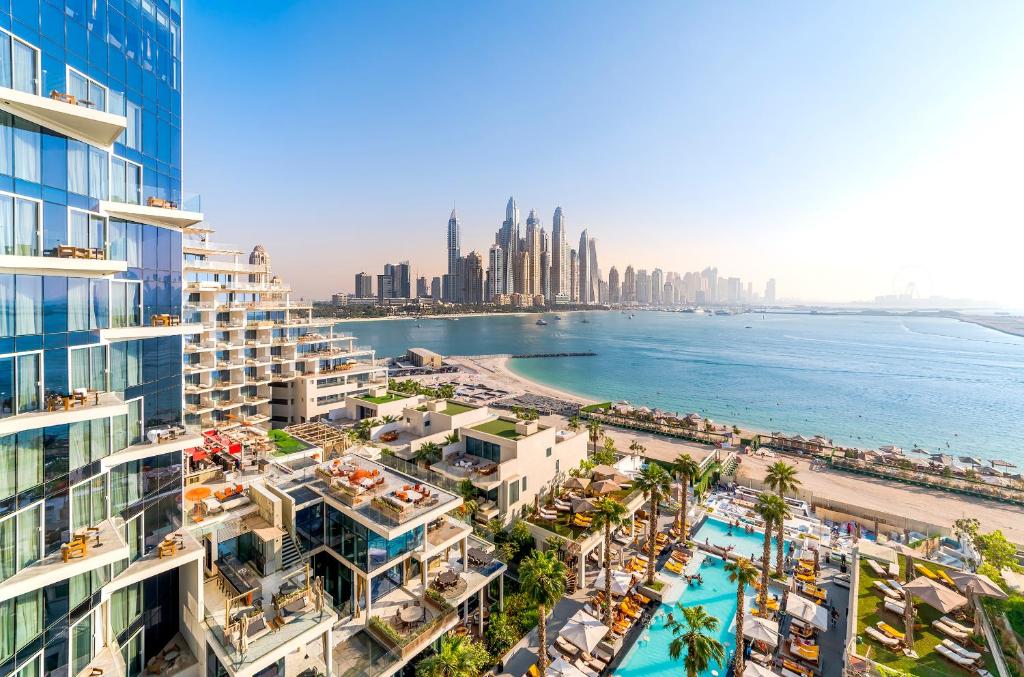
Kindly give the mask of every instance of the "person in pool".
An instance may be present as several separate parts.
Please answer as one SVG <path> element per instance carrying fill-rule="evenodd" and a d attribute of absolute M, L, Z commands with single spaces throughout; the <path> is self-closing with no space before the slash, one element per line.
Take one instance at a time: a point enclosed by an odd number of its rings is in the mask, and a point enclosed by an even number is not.
<path fill-rule="evenodd" d="M 674 622 L 674 617 L 673 615 L 670 611 L 667 616 L 667 624 L 675 623 Z"/>

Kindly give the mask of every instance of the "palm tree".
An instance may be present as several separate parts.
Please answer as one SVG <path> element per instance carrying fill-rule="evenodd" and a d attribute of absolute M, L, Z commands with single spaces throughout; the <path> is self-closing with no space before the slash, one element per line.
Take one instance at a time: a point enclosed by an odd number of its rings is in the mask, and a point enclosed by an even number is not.
<path fill-rule="evenodd" d="M 729 573 L 729 581 L 737 584 L 737 600 L 735 641 L 736 651 L 734 662 L 734 675 L 744 675 L 744 619 L 745 611 L 744 607 L 745 589 L 756 581 L 759 573 L 750 560 L 743 558 L 733 561 L 728 561 L 724 566 L 725 571 Z"/>
<path fill-rule="evenodd" d="M 426 467 L 440 459 L 442 448 L 436 442 L 428 442 L 421 445 L 414 454 L 414 459 L 417 463 L 421 463 Z"/>
<path fill-rule="evenodd" d="M 640 489 L 649 500 L 648 511 L 649 515 L 648 534 L 648 542 L 651 550 L 648 554 L 647 583 L 653 584 L 656 558 L 654 554 L 654 539 L 657 528 L 657 510 L 660 499 L 670 491 L 671 477 L 659 464 L 651 462 L 646 465 L 637 476 L 634 483 L 634 487 Z"/>
<path fill-rule="evenodd" d="M 490 661 L 490 655 L 483 645 L 468 638 L 451 635 L 446 635 L 441 639 L 440 649 L 433 655 L 420 661 L 417 665 L 416 672 L 417 677 L 477 677 L 488 665 Z"/>
<path fill-rule="evenodd" d="M 444 399 L 449 399 L 454 397 L 456 392 L 455 386 L 450 384 L 446 384 L 439 387 L 437 391 L 440 397 Z"/>
<path fill-rule="evenodd" d="M 587 422 L 587 429 L 590 441 L 593 446 L 593 452 L 596 453 L 597 449 L 597 443 L 600 438 L 602 430 L 600 422 L 596 420 L 592 419 Z"/>
<path fill-rule="evenodd" d="M 611 562 L 611 541 L 612 528 L 621 524 L 627 516 L 627 508 L 621 503 L 605 497 L 596 504 L 596 509 L 593 513 L 593 523 L 597 528 L 604 527 L 605 577 L 605 623 L 609 628 L 613 626 L 612 619 L 611 582 L 612 577 Z"/>
<path fill-rule="evenodd" d="M 395 422 L 399 420 L 397 416 L 391 415 L 384 415 L 381 419 L 382 424 L 387 424 Z"/>
<path fill-rule="evenodd" d="M 535 549 L 521 562 L 519 570 L 520 590 L 538 609 L 538 665 L 541 675 L 545 674 L 548 662 L 546 636 L 546 620 L 547 610 L 555 605 L 565 594 L 567 575 L 566 565 L 552 552 L 543 552 Z"/>
<path fill-rule="evenodd" d="M 761 587 L 758 597 L 758 605 L 763 611 L 766 605 L 768 586 L 768 580 L 770 569 L 772 532 L 775 522 L 783 520 L 789 509 L 784 501 L 775 494 L 763 493 L 758 496 L 755 506 L 755 510 L 765 523 L 763 543 L 761 582 Z"/>
<path fill-rule="evenodd" d="M 580 420 L 578 416 L 573 416 L 569 418 L 568 425 L 569 430 L 576 432 L 580 431 L 581 425 Z"/>
<path fill-rule="evenodd" d="M 646 447 L 638 440 L 633 440 L 630 445 L 630 449 L 635 455 L 642 456 L 645 451 L 646 451 Z"/>
<path fill-rule="evenodd" d="M 445 445 L 450 445 L 455 444 L 459 442 L 459 434 L 458 430 L 456 430 L 444 437 L 444 441 Z"/>
<path fill-rule="evenodd" d="M 910 651 L 914 651 L 914 622 L 915 614 L 912 594 L 908 591 L 904 591 L 904 608 L 905 640 L 906 646 Z M 906 554 L 905 575 L 905 582 L 909 583 L 912 579 L 914 575 L 913 557 L 908 553 Z"/>
<path fill-rule="evenodd" d="M 699 674 L 708 670 L 713 661 L 720 666 L 725 658 L 725 647 L 711 634 L 717 631 L 721 621 L 707 613 L 703 606 L 684 607 L 680 603 L 677 607 L 683 617 L 681 621 L 674 618 L 666 623 L 666 627 L 673 633 L 673 638 L 669 645 L 669 655 L 674 660 L 678 660 L 685 648 L 684 667 L 688 677 L 695 677 Z"/>
<path fill-rule="evenodd" d="M 687 513 L 688 489 L 690 483 L 699 471 L 699 465 L 689 454 L 681 453 L 674 462 L 673 469 L 680 481 L 679 506 L 676 522 L 676 528 L 681 532 L 683 541 L 687 541 L 688 535 Z"/>
<path fill-rule="evenodd" d="M 778 496 L 784 500 L 786 493 L 795 493 L 802 483 L 796 478 L 797 468 L 782 461 L 770 465 L 764 483 L 777 492 Z M 779 520 L 776 525 L 776 529 L 778 553 L 776 563 L 776 575 L 781 577 L 783 560 L 782 550 L 783 546 L 783 521 Z"/>

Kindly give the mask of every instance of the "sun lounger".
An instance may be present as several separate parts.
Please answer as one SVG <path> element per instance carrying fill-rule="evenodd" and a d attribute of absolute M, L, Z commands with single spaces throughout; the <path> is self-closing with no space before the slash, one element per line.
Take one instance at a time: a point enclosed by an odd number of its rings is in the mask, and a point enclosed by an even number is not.
<path fill-rule="evenodd" d="M 952 638 L 961 641 L 968 639 L 968 633 L 960 631 L 953 627 L 946 624 L 939 620 L 935 620 L 932 625 L 935 629 Z"/>
<path fill-rule="evenodd" d="M 974 661 L 963 656 L 948 648 L 942 644 L 938 644 L 935 648 L 937 652 L 952 662 L 962 667 L 969 669 L 974 666 L 975 661 Z"/>
<path fill-rule="evenodd" d="M 876 625 L 881 631 L 890 637 L 902 641 L 905 639 L 905 633 L 898 630 L 883 621 L 879 621 Z"/>
<path fill-rule="evenodd" d="M 571 664 L 578 669 L 584 674 L 588 677 L 599 677 L 598 673 L 589 667 L 582 660 L 578 660 Z"/>
<path fill-rule="evenodd" d="M 941 621 L 947 625 L 963 632 L 969 633 L 973 633 L 974 630 L 972 626 L 968 626 L 960 623 L 956 621 L 950 616 L 946 615 L 939 619 Z"/>
<path fill-rule="evenodd" d="M 791 652 L 805 660 L 813 662 L 817 662 L 819 658 L 819 647 L 816 645 L 805 645 L 795 642 L 791 642 L 790 646 Z"/>
<path fill-rule="evenodd" d="M 900 641 L 884 634 L 880 631 L 875 629 L 874 627 L 869 626 L 865 628 L 866 634 L 870 637 L 888 648 L 895 648 L 900 645 Z"/>
<path fill-rule="evenodd" d="M 956 585 L 955 583 L 944 570 L 938 569 L 936 573 L 941 581 L 951 587 L 955 589 Z"/>
<path fill-rule="evenodd" d="M 875 575 L 880 578 L 887 578 L 886 572 L 874 561 L 870 559 L 866 559 L 864 560 Z"/>
<path fill-rule="evenodd" d="M 563 638 L 563 637 L 559 636 L 555 638 L 555 647 L 565 655 L 574 658 L 580 653 L 580 649 Z"/>
<path fill-rule="evenodd" d="M 931 569 L 924 565 L 919 563 L 915 563 L 914 566 L 915 570 L 922 575 L 923 575 L 930 579 L 935 580 L 938 578 L 937 576 Z"/>
<path fill-rule="evenodd" d="M 530 677 L 543 677 L 540 672 L 537 664 L 533 664 L 528 668 L 527 675 Z"/>
<path fill-rule="evenodd" d="M 683 565 L 680 563 L 669 559 L 664 568 L 668 571 L 677 575 L 682 574 L 683 570 Z"/>
<path fill-rule="evenodd" d="M 905 604 L 901 602 L 897 602 L 887 598 L 884 604 L 885 609 L 894 613 L 902 617 L 905 612 Z"/>
<path fill-rule="evenodd" d="M 979 660 L 981 658 L 982 654 L 978 652 L 974 652 L 967 649 L 954 641 L 950 639 L 944 639 L 941 644 L 965 658 L 975 661 Z"/>

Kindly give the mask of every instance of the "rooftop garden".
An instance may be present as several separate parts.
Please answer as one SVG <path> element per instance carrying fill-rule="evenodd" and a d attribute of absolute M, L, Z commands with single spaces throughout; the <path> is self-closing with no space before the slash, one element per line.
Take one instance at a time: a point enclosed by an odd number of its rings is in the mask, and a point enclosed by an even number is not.
<path fill-rule="evenodd" d="M 450 401 L 448 401 L 445 408 L 441 413 L 449 416 L 453 416 L 470 411 L 474 410 L 475 407 L 470 406 Z"/>
<path fill-rule="evenodd" d="M 866 627 L 875 627 L 878 622 L 882 621 L 901 631 L 903 630 L 903 617 L 885 609 L 882 596 L 873 585 L 877 578 L 863 560 L 860 564 L 857 611 L 857 634 L 861 639 L 857 647 L 857 653 L 883 666 L 906 674 L 933 677 L 970 674 L 967 670 L 958 667 L 934 649 L 946 638 L 932 627 L 932 622 L 945 614 L 924 603 L 917 601 L 914 606 L 917 620 L 914 627 L 914 648 L 919 657 L 915 658 L 906 656 L 902 651 L 893 652 L 865 635 Z M 970 642 L 981 647 L 986 667 L 992 674 L 998 674 L 993 660 L 986 647 L 983 637 L 973 636 Z M 906 557 L 900 556 L 901 581 L 905 580 Z M 931 570 L 945 569 L 933 562 L 921 560 Z"/>
<path fill-rule="evenodd" d="M 356 397 L 356 399 L 378 405 L 396 401 L 408 398 L 410 396 L 391 392 L 389 392 L 382 396 L 376 396 L 364 395 Z"/>
<path fill-rule="evenodd" d="M 471 429 L 481 432 L 501 437 L 512 440 L 518 440 L 523 438 L 524 436 L 516 431 L 516 422 L 499 418 L 494 420 L 485 422 L 475 426 Z"/>
<path fill-rule="evenodd" d="M 282 430 L 277 429 L 273 429 L 268 432 L 268 437 L 275 446 L 275 455 L 286 455 L 307 450 L 312 448 L 312 446 L 294 437 Z"/>

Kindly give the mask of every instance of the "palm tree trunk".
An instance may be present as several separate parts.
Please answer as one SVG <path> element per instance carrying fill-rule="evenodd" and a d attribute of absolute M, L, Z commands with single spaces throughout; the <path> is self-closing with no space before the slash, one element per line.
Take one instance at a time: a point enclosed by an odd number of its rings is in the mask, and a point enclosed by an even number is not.
<path fill-rule="evenodd" d="M 658 502 L 656 492 L 652 492 L 649 507 L 648 543 L 649 547 L 647 573 L 647 585 L 652 584 L 654 580 L 656 559 L 655 552 L 655 536 L 657 525 L 656 507 Z"/>
<path fill-rule="evenodd" d="M 776 528 L 776 535 L 777 541 L 776 546 L 777 550 L 775 571 L 775 575 L 781 578 L 783 574 L 783 558 L 784 540 L 783 536 L 784 528 L 784 519 L 779 519 Z M 780 497 L 784 501 L 784 496 L 780 493 Z"/>
<path fill-rule="evenodd" d="M 762 565 L 761 580 L 761 588 L 758 594 L 758 606 L 763 613 L 767 611 L 766 606 L 770 565 L 771 541 L 771 524 L 766 524 L 765 535 L 763 541 Z"/>
<path fill-rule="evenodd" d="M 611 586 L 612 574 L 610 566 L 611 564 L 611 525 L 610 521 L 606 519 L 605 524 L 605 537 L 604 541 L 605 555 L 605 592 L 606 596 L 605 603 L 605 623 L 610 629 L 612 626 L 612 603 Z"/>
<path fill-rule="evenodd" d="M 680 511 L 677 527 L 681 533 L 682 539 L 685 542 L 688 536 L 687 519 L 688 486 L 690 481 L 688 476 L 684 476 L 681 481 Z"/>
<path fill-rule="evenodd" d="M 914 648 L 914 613 L 912 595 L 909 591 L 904 591 L 904 601 L 905 607 L 904 611 L 905 633 L 905 640 L 906 646 L 911 652 Z M 912 556 L 906 555 L 906 563 L 905 582 L 909 583 L 912 579 L 914 570 Z"/>
<path fill-rule="evenodd" d="M 538 651 L 538 667 L 541 675 L 545 675 L 548 662 L 548 658 L 546 652 L 547 645 L 546 640 L 546 612 L 545 605 L 542 604 L 538 606 L 538 640 L 539 644 Z"/>
<path fill-rule="evenodd" d="M 738 584 L 737 599 L 736 624 L 736 652 L 734 666 L 734 674 L 738 676 L 743 676 L 744 670 L 744 583 L 741 577 Z"/>

